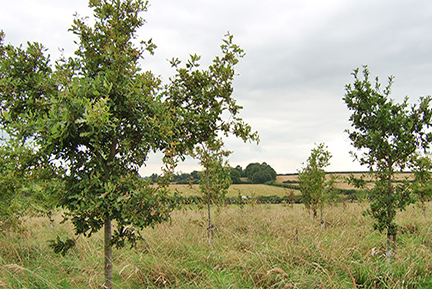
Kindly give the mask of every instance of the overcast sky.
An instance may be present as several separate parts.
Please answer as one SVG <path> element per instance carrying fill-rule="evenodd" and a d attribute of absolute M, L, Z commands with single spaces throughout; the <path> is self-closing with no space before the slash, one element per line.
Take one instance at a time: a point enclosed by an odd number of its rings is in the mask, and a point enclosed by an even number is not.
<path fill-rule="evenodd" d="M 367 64 L 373 77 L 379 76 L 384 86 L 389 75 L 395 75 L 392 97 L 398 102 L 408 95 L 412 103 L 416 102 L 421 95 L 432 95 L 432 0 L 289 0 L 245 1 L 229 0 L 153 0 L 148 11 L 142 15 L 148 21 L 138 34 L 141 40 L 151 39 L 158 46 L 154 56 L 147 56 L 142 62 L 142 67 L 162 76 L 166 83 L 173 72 L 166 60 L 176 56 L 185 61 L 192 52 L 202 55 L 202 66 L 207 67 L 215 55 L 220 54 L 219 47 L 227 31 L 234 35 L 234 41 L 244 49 L 246 54 L 237 67 L 238 75 L 234 82 L 234 96 L 243 107 L 241 117 L 260 133 L 260 145 L 245 143 L 232 137 L 225 141 L 227 149 L 234 151 L 229 160 L 232 166 L 240 165 L 244 168 L 251 162 L 267 162 L 279 173 L 294 173 L 299 169 L 317 143 L 324 142 L 333 156 L 327 171 L 367 170 L 353 161 L 349 153 L 351 145 L 344 130 L 350 128 L 349 118 L 350 114 L 342 100 L 346 84 L 352 82 L 351 71 Z M 46 47 L 53 61 L 59 57 L 59 48 L 64 48 L 66 55 L 71 55 L 75 49 L 73 33 L 67 31 L 73 20 L 75 11 L 82 16 L 93 16 L 86 0 L 0 0 L 0 27 L 6 34 L 6 42 L 16 45 L 30 41 L 40 42 Z M 147 167 L 141 170 L 141 175 L 148 175 L 160 169 L 160 155 L 150 157 Z M 184 172 L 200 169 L 197 161 L 190 160 L 178 168 Z"/>

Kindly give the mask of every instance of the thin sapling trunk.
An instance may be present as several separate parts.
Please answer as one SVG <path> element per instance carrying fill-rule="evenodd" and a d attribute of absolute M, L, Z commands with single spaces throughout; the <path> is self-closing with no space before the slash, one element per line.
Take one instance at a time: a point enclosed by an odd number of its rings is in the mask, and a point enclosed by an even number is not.
<path fill-rule="evenodd" d="M 208 207 L 207 205 L 208 211 L 208 229 L 207 227 L 208 233 L 208 244 L 211 245 L 212 232 L 212 228 L 211 215 L 211 204 L 210 206 L 211 198 L 210 193 L 209 178 L 209 174 L 207 170 L 206 175 L 206 179 L 207 197 L 207 201 Z"/>
<path fill-rule="evenodd" d="M 396 233 L 392 234 L 388 232 L 387 235 L 387 254 L 386 252 L 387 259 L 387 263 L 390 264 L 391 262 L 391 256 L 395 253 L 396 249 Z"/>
<path fill-rule="evenodd" d="M 111 242 L 112 234 L 112 224 L 111 220 L 108 216 L 105 221 L 104 228 L 104 275 L 105 277 L 104 288 L 108 289 L 112 289 L 113 287 L 112 274 L 112 246 Z"/>

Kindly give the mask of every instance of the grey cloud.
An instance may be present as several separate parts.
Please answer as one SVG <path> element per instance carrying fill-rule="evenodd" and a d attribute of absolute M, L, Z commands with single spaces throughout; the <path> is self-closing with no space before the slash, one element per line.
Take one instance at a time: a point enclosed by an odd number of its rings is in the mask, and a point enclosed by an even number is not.
<path fill-rule="evenodd" d="M 432 56 L 430 52 L 432 47 L 432 2 L 425 0 L 414 1 L 338 0 L 321 1 L 317 0 L 297 1 L 272 0 L 266 1 L 249 1 L 153 0 L 148 12 L 143 15 L 148 22 L 139 33 L 140 39 L 146 40 L 152 37 L 158 48 L 154 56 L 147 56 L 141 66 L 163 76 L 165 82 L 173 72 L 166 60 L 174 56 L 186 60 L 190 52 L 203 55 L 202 62 L 204 67 L 211 63 L 214 55 L 220 54 L 219 45 L 224 34 L 229 30 L 234 36 L 234 40 L 246 51 L 246 57 L 242 59 L 237 68 L 239 75 L 234 82 L 234 95 L 243 107 L 242 116 L 260 135 L 262 140 L 259 146 L 230 138 L 226 142 L 227 148 L 234 151 L 230 163 L 246 166 L 249 162 L 265 161 L 274 166 L 278 172 L 295 172 L 307 158 L 315 143 L 326 142 L 333 155 L 331 170 L 347 170 L 360 168 L 349 155 L 350 145 L 344 130 L 349 128 L 348 118 L 350 114 L 342 100 L 345 84 L 352 82 L 351 71 L 367 63 L 373 76 L 379 76 L 383 84 L 389 75 L 396 75 L 392 97 L 399 101 L 408 94 L 413 102 L 421 95 L 432 95 Z M 73 53 L 73 35 L 66 31 L 73 19 L 72 15 L 76 10 L 82 15 L 91 15 L 86 0 L 66 1 L 45 0 L 41 1 L 17 0 L 5 3 L 0 12 L 0 26 L 7 34 L 7 40 L 15 43 L 38 39 L 55 52 L 59 46 Z M 148 161 L 149 172 L 160 167 L 156 155 Z M 193 161 L 187 164 L 185 171 L 199 166 Z"/>

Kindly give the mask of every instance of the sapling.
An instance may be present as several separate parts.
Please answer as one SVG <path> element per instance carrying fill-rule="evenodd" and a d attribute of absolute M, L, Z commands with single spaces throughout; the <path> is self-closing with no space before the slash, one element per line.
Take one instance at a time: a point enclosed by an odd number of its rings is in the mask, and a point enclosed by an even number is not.
<path fill-rule="evenodd" d="M 312 149 L 311 154 L 307 160 L 305 166 L 299 172 L 299 185 L 302 196 L 303 203 L 308 210 L 312 210 L 314 218 L 317 218 L 317 211 L 320 210 L 320 221 L 323 223 L 322 209 L 330 191 L 334 190 L 334 177 L 326 181 L 326 172 L 324 168 L 330 165 L 330 160 L 332 156 L 323 142 Z"/>
<path fill-rule="evenodd" d="M 218 139 L 216 140 L 207 142 L 199 146 L 197 146 L 194 152 L 194 156 L 200 160 L 200 163 L 203 168 L 199 184 L 201 191 L 203 194 L 203 198 L 207 204 L 208 218 L 208 242 L 210 246 L 214 228 L 211 216 L 211 204 L 215 202 L 218 206 L 223 205 L 227 193 L 232 181 L 230 175 L 231 169 L 227 162 L 223 159 L 229 156 L 231 152 L 223 149 L 223 144 L 222 140 Z"/>
<path fill-rule="evenodd" d="M 382 232 L 387 231 L 387 250 L 388 262 L 390 262 L 392 253 L 396 247 L 397 226 L 394 221 L 397 210 L 402 210 L 411 202 L 410 193 L 405 183 L 394 185 L 394 179 L 396 171 L 401 171 L 412 165 L 413 157 L 418 150 L 427 150 L 432 140 L 432 134 L 428 128 L 431 124 L 432 112 L 430 106 L 431 96 L 421 97 L 418 105 L 409 106 L 407 96 L 401 104 L 390 99 L 391 88 L 393 81 L 393 77 L 389 77 L 388 85 L 382 90 L 378 78 L 372 83 L 369 78 L 370 74 L 368 68 L 363 66 L 363 79 L 359 75 L 359 68 L 352 73 L 355 83 L 347 85 L 344 100 L 348 108 L 352 113 L 349 119 L 352 125 L 352 130 L 347 130 L 352 144 L 357 151 L 352 153 L 355 159 L 368 167 L 374 179 L 374 186 L 370 191 L 370 209 L 365 212 L 375 220 L 374 228 Z"/>

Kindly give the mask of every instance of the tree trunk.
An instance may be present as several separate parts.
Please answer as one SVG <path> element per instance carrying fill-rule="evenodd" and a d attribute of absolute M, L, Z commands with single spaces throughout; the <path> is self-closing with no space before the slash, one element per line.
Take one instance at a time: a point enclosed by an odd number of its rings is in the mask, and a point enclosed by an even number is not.
<path fill-rule="evenodd" d="M 387 178 L 387 194 L 388 198 L 387 209 L 387 216 L 390 221 L 390 224 L 388 224 L 387 233 L 387 261 L 390 265 L 391 261 L 391 256 L 395 253 L 396 243 L 396 232 L 394 232 L 394 228 L 391 225 L 391 221 L 393 220 L 392 215 L 391 209 L 394 204 L 393 205 L 393 200 L 391 196 L 393 191 L 392 183 L 392 179 L 393 171 L 390 169 L 390 172 Z M 389 165 L 391 169 L 392 165 Z M 392 227 L 392 229 L 389 228 Z"/>
<path fill-rule="evenodd" d="M 422 214 L 425 219 L 426 214 L 425 216 L 425 210 L 426 210 L 425 206 L 425 202 L 423 200 L 421 201 L 422 213 Z"/>
<path fill-rule="evenodd" d="M 48 215 L 50 222 L 50 228 L 53 228 L 54 226 L 54 221 L 55 221 L 52 217 L 52 211 L 50 210 L 48 211 Z"/>
<path fill-rule="evenodd" d="M 105 221 L 104 228 L 104 275 L 105 277 L 104 288 L 108 289 L 112 289 L 113 287 L 112 272 L 112 246 L 111 242 L 112 234 L 112 227 L 111 220 L 108 216 Z"/>
<path fill-rule="evenodd" d="M 396 233 L 392 234 L 391 233 L 387 233 L 387 251 L 386 255 L 387 259 L 387 263 L 390 264 L 392 255 L 395 253 L 396 249 Z"/>
<path fill-rule="evenodd" d="M 324 224 L 323 217 L 323 207 L 321 204 L 320 209 L 320 222 L 322 226 Z"/>
<path fill-rule="evenodd" d="M 390 264 L 391 262 L 391 236 L 388 232 L 387 234 L 387 246 L 386 253 L 387 263 Z"/>
<path fill-rule="evenodd" d="M 206 182 L 207 194 L 208 212 L 208 229 L 207 227 L 208 233 L 208 245 L 210 246 L 211 244 L 212 232 L 213 234 L 212 230 L 211 213 L 211 208 L 210 201 L 211 203 L 209 184 L 209 178 L 208 171 L 207 169 L 206 176 Z"/>

